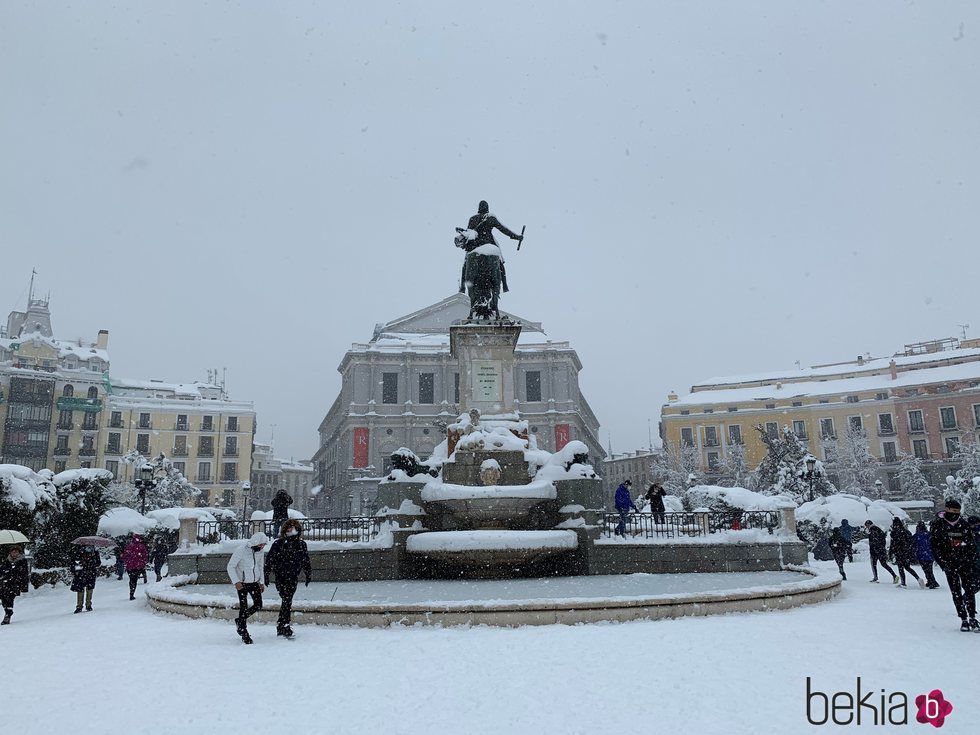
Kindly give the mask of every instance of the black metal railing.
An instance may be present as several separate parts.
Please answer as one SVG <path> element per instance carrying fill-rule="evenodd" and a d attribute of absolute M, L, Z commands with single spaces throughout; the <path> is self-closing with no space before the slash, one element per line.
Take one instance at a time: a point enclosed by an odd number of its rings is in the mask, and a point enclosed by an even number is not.
<path fill-rule="evenodd" d="M 372 540 L 379 532 L 383 518 L 363 516 L 343 518 L 314 518 L 300 519 L 303 529 L 303 538 L 308 541 L 366 542 Z M 198 543 L 210 544 L 225 540 L 248 538 L 257 530 L 261 530 L 274 540 L 279 534 L 272 521 L 259 521 L 224 520 L 220 521 L 198 521 Z"/>
<path fill-rule="evenodd" d="M 780 513 L 776 511 L 727 511 L 702 513 L 696 512 L 669 512 L 661 514 L 639 513 L 631 513 L 626 517 L 625 534 L 626 538 L 675 538 L 705 536 L 712 533 L 731 530 L 762 529 L 771 534 L 780 525 Z M 603 537 L 612 537 L 620 522 L 619 513 L 603 513 L 602 533 Z"/>

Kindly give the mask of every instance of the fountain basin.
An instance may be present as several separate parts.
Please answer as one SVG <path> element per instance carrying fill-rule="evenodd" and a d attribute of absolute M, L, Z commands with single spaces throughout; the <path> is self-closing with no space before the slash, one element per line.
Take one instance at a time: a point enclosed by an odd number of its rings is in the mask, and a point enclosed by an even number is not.
<path fill-rule="evenodd" d="M 542 506 L 553 505 L 557 497 L 557 492 L 553 483 L 540 481 L 522 485 L 503 485 L 479 487 L 441 483 L 430 483 L 421 492 L 422 504 L 428 515 L 444 518 L 436 527 L 459 529 L 525 527 L 541 513 L 534 512 L 545 510 Z M 548 524 L 554 527 L 556 520 Z"/>
<path fill-rule="evenodd" d="M 407 538 L 406 549 L 408 553 L 423 556 L 428 560 L 457 567 L 486 570 L 489 574 L 494 571 L 534 565 L 546 558 L 574 551 L 578 548 L 578 536 L 574 531 L 562 530 L 540 531 L 477 530 L 473 531 L 452 531 L 420 533 Z"/>

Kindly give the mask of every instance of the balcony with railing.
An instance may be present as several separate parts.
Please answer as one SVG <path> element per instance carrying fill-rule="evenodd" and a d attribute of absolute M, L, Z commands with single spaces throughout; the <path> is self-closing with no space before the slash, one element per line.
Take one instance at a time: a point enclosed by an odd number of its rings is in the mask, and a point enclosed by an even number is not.
<path fill-rule="evenodd" d="M 95 447 L 82 447 L 78 453 L 80 457 L 91 457 L 96 456 L 97 452 Z"/>
<path fill-rule="evenodd" d="M 109 424 L 109 428 L 124 428 L 123 420 L 119 419 L 112 419 Z"/>
<path fill-rule="evenodd" d="M 187 422 L 176 422 L 174 430 L 177 431 L 188 431 L 188 426 Z"/>
<path fill-rule="evenodd" d="M 80 397 L 68 396 L 61 396 L 56 400 L 58 410 L 65 410 L 80 411 L 92 413 L 97 413 L 103 411 L 103 402 L 98 399 L 89 399 Z"/>
<path fill-rule="evenodd" d="M 71 431 L 74 426 L 73 422 L 67 421 L 63 422 L 59 421 L 56 426 L 57 431 Z"/>
<path fill-rule="evenodd" d="M 67 446 L 56 445 L 53 451 L 53 455 L 57 457 L 66 457 L 71 455 L 71 449 Z"/>
<path fill-rule="evenodd" d="M 199 457 L 210 457 L 214 456 L 213 448 L 208 448 L 200 447 L 197 453 Z"/>
<path fill-rule="evenodd" d="M 226 457 L 239 457 L 239 452 L 237 448 L 227 448 L 227 446 L 222 454 Z"/>
<path fill-rule="evenodd" d="M 184 457 L 188 456 L 188 451 L 186 447 L 178 448 L 175 447 L 172 452 L 172 456 L 177 457 Z"/>
<path fill-rule="evenodd" d="M 105 449 L 105 453 L 111 455 L 118 455 L 121 453 L 120 449 L 120 445 L 116 444 L 107 444 Z"/>

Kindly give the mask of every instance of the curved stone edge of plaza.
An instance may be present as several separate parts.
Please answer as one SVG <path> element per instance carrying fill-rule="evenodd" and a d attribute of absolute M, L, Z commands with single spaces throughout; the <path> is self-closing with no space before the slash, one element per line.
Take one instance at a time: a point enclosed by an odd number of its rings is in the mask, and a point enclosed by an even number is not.
<path fill-rule="evenodd" d="M 781 610 L 828 601 L 840 593 L 842 580 L 839 576 L 824 574 L 802 567 L 790 566 L 785 569 L 810 577 L 803 581 L 721 592 L 687 593 L 673 597 L 662 595 L 647 598 L 557 599 L 549 601 L 535 600 L 524 602 L 424 603 L 308 603 L 293 608 L 293 623 L 376 628 L 395 626 L 431 625 L 452 626 L 488 625 L 498 627 L 669 619 L 684 617 Z M 187 579 L 163 587 L 155 585 L 146 592 L 150 607 L 157 611 L 201 619 L 233 620 L 238 610 L 228 604 L 208 600 L 196 601 L 189 595 L 185 600 L 171 592 L 193 581 Z M 258 622 L 275 623 L 279 609 L 278 602 L 272 602 L 251 617 Z"/>

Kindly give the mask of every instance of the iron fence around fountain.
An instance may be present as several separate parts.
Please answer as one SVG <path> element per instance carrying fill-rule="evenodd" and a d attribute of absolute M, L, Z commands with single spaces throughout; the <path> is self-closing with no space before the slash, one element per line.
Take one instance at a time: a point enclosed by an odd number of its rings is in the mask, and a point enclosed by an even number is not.
<path fill-rule="evenodd" d="M 369 516 L 342 518 L 312 518 L 298 519 L 303 528 L 303 538 L 309 541 L 368 542 L 378 535 L 383 519 Z M 198 521 L 197 542 L 204 544 L 213 544 L 222 541 L 248 538 L 257 530 L 262 530 L 273 540 L 278 534 L 273 534 L 272 521 L 259 521 L 222 520 L 218 521 Z"/>
<path fill-rule="evenodd" d="M 779 527 L 780 519 L 779 511 L 723 511 L 719 512 L 666 512 L 662 514 L 632 513 L 626 517 L 626 538 L 679 538 L 704 536 L 721 531 L 755 529 L 765 530 L 771 534 Z M 612 537 L 620 521 L 619 513 L 604 513 L 603 517 L 602 532 L 603 537 Z"/>

